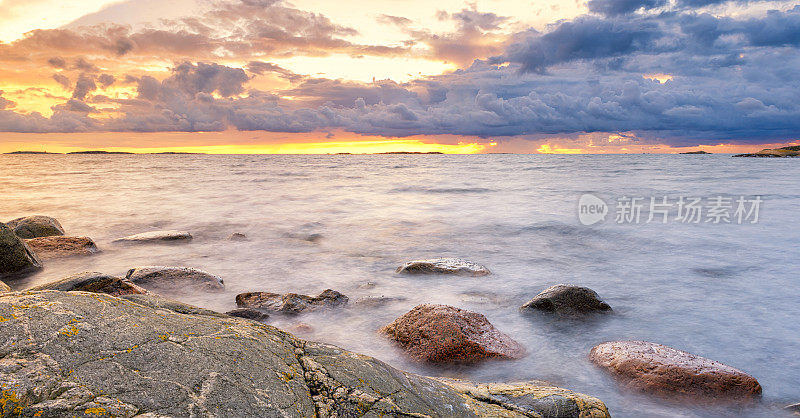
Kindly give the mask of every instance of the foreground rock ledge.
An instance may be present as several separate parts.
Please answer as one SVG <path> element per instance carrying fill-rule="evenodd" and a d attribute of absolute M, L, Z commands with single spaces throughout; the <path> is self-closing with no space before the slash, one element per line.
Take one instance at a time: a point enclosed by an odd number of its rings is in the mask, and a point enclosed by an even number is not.
<path fill-rule="evenodd" d="M 682 396 L 693 397 L 710 402 L 721 401 L 747 402 L 761 396 L 762 388 L 755 378 L 739 370 L 725 364 L 666 346 L 644 341 L 616 341 L 601 344 L 593 348 L 590 353 L 590 359 L 598 365 L 605 368 L 622 380 L 627 387 L 667 397 Z"/>
<path fill-rule="evenodd" d="M 499 404 L 463 389 L 432 379 L 399 371 L 373 358 L 351 353 L 333 346 L 307 342 L 272 327 L 248 320 L 207 314 L 198 308 L 195 314 L 180 314 L 157 302 L 146 305 L 107 295 L 81 292 L 46 291 L 0 294 L 0 384 L 3 416 L 105 416 L 128 417 L 143 414 L 154 416 L 283 416 L 291 417 L 332 416 L 507 416 L 512 417 L 533 416 L 514 406 L 514 395 Z M 539 414 L 543 416 L 605 416 L 602 403 L 586 404 L 578 393 L 570 415 Z M 551 398 L 556 412 L 564 397 L 563 389 L 551 388 L 557 396 L 544 396 L 537 386 L 527 389 L 547 405 Z M 149 295 L 129 295 L 138 302 L 147 301 Z"/>

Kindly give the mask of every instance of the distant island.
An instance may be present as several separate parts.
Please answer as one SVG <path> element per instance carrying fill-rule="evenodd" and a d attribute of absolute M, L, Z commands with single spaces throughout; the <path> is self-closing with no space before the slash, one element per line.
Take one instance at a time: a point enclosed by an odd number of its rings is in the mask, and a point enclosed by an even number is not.
<path fill-rule="evenodd" d="M 421 152 L 401 151 L 396 151 L 394 152 L 388 152 L 376 153 L 377 155 L 396 154 L 445 154 L 442 152 Z"/>
<path fill-rule="evenodd" d="M 30 154 L 62 154 L 60 153 L 55 153 L 43 151 L 16 151 L 12 152 L 4 153 L 7 155 Z"/>
<path fill-rule="evenodd" d="M 768 158 L 777 158 L 796 157 L 800 157 L 800 145 L 794 145 L 775 149 L 765 149 L 755 153 L 738 154 L 732 157 L 745 157 Z"/>
<path fill-rule="evenodd" d="M 113 151 L 91 150 L 89 151 L 79 151 L 66 153 L 71 155 L 76 154 L 85 154 L 96 155 L 117 154 L 134 154 L 130 152 Z"/>
<path fill-rule="evenodd" d="M 697 151 L 683 152 L 679 154 L 712 154 L 712 153 L 700 150 L 701 151 Z"/>

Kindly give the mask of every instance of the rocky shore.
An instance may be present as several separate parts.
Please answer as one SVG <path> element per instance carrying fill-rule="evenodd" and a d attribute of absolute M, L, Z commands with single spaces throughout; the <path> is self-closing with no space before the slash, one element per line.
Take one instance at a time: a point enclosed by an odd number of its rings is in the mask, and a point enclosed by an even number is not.
<path fill-rule="evenodd" d="M 800 157 L 800 146 L 788 146 L 784 147 L 775 149 L 764 149 L 758 152 L 754 153 L 750 153 L 740 154 L 734 155 L 734 157 L 744 157 L 767 158 L 777 158 L 796 157 Z"/>
<path fill-rule="evenodd" d="M 276 315 L 295 317 L 313 311 L 351 309 L 378 309 L 395 299 L 391 295 L 351 305 L 347 296 L 329 288 L 315 296 L 273 293 L 266 289 L 238 294 L 235 299 L 238 309 L 223 314 L 164 297 L 159 292 L 177 288 L 211 293 L 225 288 L 225 280 L 211 273 L 187 267 L 153 266 L 131 268 L 123 278 L 98 272 L 85 272 L 16 292 L 5 284 L 44 267 L 52 257 L 85 257 L 99 251 L 89 238 L 68 237 L 56 219 L 38 216 L 15 220 L 13 229 L 0 222 L 0 411 L 0 416 L 144 416 L 278 416 L 301 417 L 404 416 L 429 417 L 477 416 L 494 417 L 608 417 L 608 410 L 601 400 L 541 381 L 486 383 L 420 376 L 396 369 L 376 359 L 321 343 L 306 341 L 265 323 Z M 645 341 L 600 341 L 586 357 L 616 380 L 622 390 L 633 390 L 659 397 L 687 399 L 697 402 L 740 404 L 759 401 L 762 389 L 756 378 L 730 366 L 677 349 Z M 526 347 L 488 321 L 482 314 L 432 302 L 417 306 L 379 330 L 378 334 L 397 345 L 412 360 L 433 365 L 457 364 L 464 368 L 484 361 L 515 361 L 535 347 Z M 524 314 L 549 315 L 579 321 L 590 315 L 615 315 L 613 308 L 589 288 L 559 283 L 543 290 L 518 309 Z M 409 261 L 397 268 L 396 273 L 431 276 L 449 280 L 486 280 L 491 271 L 481 264 L 453 257 Z M 168 245 L 191 242 L 192 234 L 182 231 L 151 231 L 117 240 L 135 245 Z"/>

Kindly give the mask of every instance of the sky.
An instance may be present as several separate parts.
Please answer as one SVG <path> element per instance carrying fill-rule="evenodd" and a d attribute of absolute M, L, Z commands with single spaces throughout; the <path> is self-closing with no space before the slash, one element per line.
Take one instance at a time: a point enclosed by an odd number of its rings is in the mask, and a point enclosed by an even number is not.
<path fill-rule="evenodd" d="M 711 152 L 746 152 L 800 141 L 800 4 L 796 1 L 729 0 L 503 0 L 461 1 L 381 0 L 295 1 L 267 0 L 0 0 L 0 153 L 21 150 L 60 152 L 93 149 L 141 152 L 178 151 L 220 153 L 312 153 L 408 151 L 462 153 L 512 152 L 527 153 L 667 153 L 701 149 Z"/>

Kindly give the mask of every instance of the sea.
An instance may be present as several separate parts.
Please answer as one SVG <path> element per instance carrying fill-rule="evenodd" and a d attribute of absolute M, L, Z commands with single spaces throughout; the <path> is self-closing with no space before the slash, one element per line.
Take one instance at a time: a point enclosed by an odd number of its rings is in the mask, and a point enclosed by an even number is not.
<path fill-rule="evenodd" d="M 252 291 L 316 295 L 329 287 L 350 297 L 348 307 L 287 317 L 273 315 L 267 322 L 305 339 L 328 343 L 377 358 L 397 368 L 424 375 L 453 377 L 482 382 L 541 380 L 600 398 L 615 417 L 784 417 L 784 405 L 800 402 L 800 230 L 795 223 L 800 215 L 800 161 L 793 159 L 732 158 L 729 154 L 697 155 L 395 155 L 0 155 L 0 221 L 36 214 L 55 216 L 70 235 L 91 237 L 103 252 L 93 256 L 46 261 L 40 273 L 9 283 L 16 291 L 88 270 L 123 276 L 129 268 L 145 266 L 187 266 L 204 270 L 224 278 L 225 291 L 172 288 L 163 290 L 171 298 L 222 312 L 234 309 L 236 294 Z M 763 388 L 762 400 L 742 408 L 658 398 L 630 391 L 587 359 L 592 346 L 611 340 L 644 340 L 663 344 L 728 364 L 757 377 Z M 528 355 L 519 360 L 486 362 L 470 366 L 433 366 L 415 362 L 377 331 L 418 304 L 449 304 L 485 315 L 494 326 L 525 346 Z M 551 285 L 562 283 L 591 287 L 614 309 L 610 314 L 571 318 L 519 311 L 520 306 Z M 493 274 L 482 277 L 396 274 L 395 269 L 408 260 L 455 256 L 485 265 Z M 195 238 L 185 243 L 122 245 L 111 242 L 126 235 L 157 230 L 186 230 Z M 353 303 L 362 297 L 389 297 L 383 305 L 365 306 Z M 247 235 L 244 241 L 226 240 L 233 232 Z M 578 202 L 592 202 L 598 217 Z"/>

